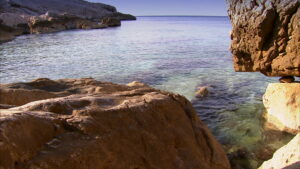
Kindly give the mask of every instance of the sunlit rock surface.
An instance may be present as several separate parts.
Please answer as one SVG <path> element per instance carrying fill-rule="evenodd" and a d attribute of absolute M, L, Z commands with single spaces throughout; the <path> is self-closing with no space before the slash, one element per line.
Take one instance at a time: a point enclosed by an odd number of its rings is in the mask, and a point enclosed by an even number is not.
<path fill-rule="evenodd" d="M 205 169 L 230 169 L 229 162 L 222 148 L 196 114 L 189 101 L 182 96 L 154 89 L 138 82 L 134 82 L 127 85 L 120 85 L 96 81 L 92 79 L 69 79 L 53 81 L 48 79 L 39 79 L 29 83 L 20 83 L 1 85 L 1 97 L 5 91 L 5 97 L 0 98 L 0 104 L 11 104 L 19 106 L 0 110 L 0 168 L 13 169 L 23 168 L 60 169 L 81 169 L 85 168 L 114 169 L 149 169 L 153 168 L 174 169 L 200 168 Z"/>
<path fill-rule="evenodd" d="M 298 133 L 289 143 L 278 150 L 274 153 L 273 158 L 263 163 L 261 167 L 258 169 L 299 169 L 300 167 L 300 133 Z"/>
<path fill-rule="evenodd" d="M 231 34 L 232 43 L 231 44 L 231 50 L 233 54 L 234 63 L 234 67 L 236 71 L 250 72 L 259 71 L 269 76 L 300 76 L 300 0 L 227 0 L 229 7 L 228 13 L 233 27 Z"/>
<path fill-rule="evenodd" d="M 300 130 L 300 83 L 273 83 L 269 84 L 263 97 L 263 102 L 266 108 L 267 112 L 265 115 L 267 126 L 273 128 L 283 131 L 285 131 L 293 134 L 297 134 Z"/>

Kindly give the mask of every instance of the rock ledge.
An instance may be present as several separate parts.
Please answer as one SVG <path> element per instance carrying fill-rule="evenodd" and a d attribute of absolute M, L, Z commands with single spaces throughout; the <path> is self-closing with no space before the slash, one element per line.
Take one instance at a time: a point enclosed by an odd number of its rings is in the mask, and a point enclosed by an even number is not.
<path fill-rule="evenodd" d="M 12 104 L 18 107 L 0 110 L 0 168 L 15 169 L 21 168 L 64 169 L 68 168 L 77 169 L 87 168 L 112 169 L 149 169 L 153 168 L 176 169 L 194 168 L 209 169 L 230 169 L 229 162 L 222 148 L 196 114 L 189 101 L 182 96 L 154 89 L 139 82 L 134 82 L 127 85 L 119 85 L 105 82 L 101 82 L 89 79 L 67 79 L 54 81 L 47 79 L 40 79 L 27 83 L 19 83 L 0 85 L 0 104 Z"/>

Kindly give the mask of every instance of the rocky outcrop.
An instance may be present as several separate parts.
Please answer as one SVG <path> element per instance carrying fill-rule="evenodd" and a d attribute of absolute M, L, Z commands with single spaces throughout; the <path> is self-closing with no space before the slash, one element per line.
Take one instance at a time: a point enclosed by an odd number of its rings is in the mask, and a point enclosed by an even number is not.
<path fill-rule="evenodd" d="M 265 116 L 267 124 L 267 127 L 275 128 L 275 129 L 291 133 L 296 134 L 300 132 L 300 83 L 273 83 L 269 84 L 263 97 L 263 102 L 266 108 L 267 112 Z"/>
<path fill-rule="evenodd" d="M 229 7 L 228 13 L 233 27 L 231 34 L 232 43 L 231 44 L 231 50 L 233 54 L 234 65 L 235 71 L 244 71 L 249 72 L 258 71 L 270 76 L 300 76 L 300 0 L 266 0 L 262 1 L 252 0 L 227 0 Z"/>
<path fill-rule="evenodd" d="M 233 54 L 234 67 L 236 71 L 249 72 L 260 72 L 268 76 L 283 76 L 280 80 L 281 83 L 273 83 L 269 85 L 263 98 L 263 101 L 267 111 L 264 115 L 266 120 L 266 127 L 269 128 L 291 133 L 297 135 L 290 143 L 279 150 L 274 154 L 272 159 L 264 163 L 261 168 L 264 169 L 299 168 L 300 162 L 299 156 L 300 149 L 299 145 L 300 117 L 300 83 L 296 82 L 294 76 L 300 76 L 300 0 L 227 0 L 228 6 L 228 12 L 232 25 L 231 40 L 231 51 Z"/>
<path fill-rule="evenodd" d="M 273 158 L 263 163 L 261 167 L 258 169 L 299 169 L 300 167 L 300 133 L 299 133 L 286 145 L 282 147 L 274 153 Z"/>
<path fill-rule="evenodd" d="M 121 26 L 120 20 L 136 20 L 134 16 L 127 14 L 123 14 L 117 11 L 115 7 L 100 3 L 93 3 L 82 0 L 66 0 L 62 1 L 58 0 L 9 0 L 3 1 L 0 2 L 0 41 L 4 41 L 9 40 L 18 35 L 32 33 L 45 33 L 54 32 L 71 29 L 93 29 L 104 28 L 112 26 Z M 107 20 L 111 21 L 107 25 Z"/>
<path fill-rule="evenodd" d="M 151 168 L 178 169 L 192 168 L 211 169 L 223 169 L 230 168 L 227 158 L 222 148 L 196 114 L 189 101 L 182 96 L 154 89 L 139 82 L 134 82 L 127 85 L 120 85 L 96 81 L 92 79 L 69 79 L 53 81 L 48 79 L 39 79 L 29 83 L 20 83 L 1 85 L 1 97 L 5 92 L 5 97 L 1 98 L 0 103 L 20 105 L 12 108 L 0 110 L 0 168 L 23 168 L 37 168 L 48 169 L 52 168 L 63 169 L 69 168 L 76 169 L 88 168 L 123 169 Z"/>

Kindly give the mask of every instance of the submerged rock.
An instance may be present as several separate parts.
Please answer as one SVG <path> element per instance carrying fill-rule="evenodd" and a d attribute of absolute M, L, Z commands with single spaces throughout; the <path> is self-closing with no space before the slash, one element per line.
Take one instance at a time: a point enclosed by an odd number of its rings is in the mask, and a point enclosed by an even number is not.
<path fill-rule="evenodd" d="M 202 87 L 198 87 L 198 88 L 195 94 L 197 98 L 200 98 L 205 97 L 209 94 L 208 87 L 206 86 Z"/>
<path fill-rule="evenodd" d="M 182 96 L 154 89 L 136 82 L 125 85 L 120 85 L 97 81 L 89 79 L 67 79 L 54 81 L 47 79 L 39 79 L 29 83 L 15 83 L 0 86 L 2 92 L 6 91 L 6 97 L 1 98 L 0 103 L 10 102 L 20 106 L 0 111 L 0 159 L 2 168 L 41 168 L 45 169 L 55 168 L 60 169 L 69 168 L 76 169 L 89 168 L 118 169 L 148 168 L 181 169 L 190 168 L 213 169 L 225 169 L 230 168 L 226 155 L 222 148 L 212 135 L 206 126 L 199 119 L 190 102 Z M 37 92 L 44 93 L 38 97 Z M 27 97 L 19 93 L 27 93 Z"/>
<path fill-rule="evenodd" d="M 267 124 L 267 127 L 269 127 L 288 132 L 293 134 L 297 134 L 300 130 L 300 83 L 272 83 L 269 84 L 263 97 L 263 102 L 267 110 L 265 116 Z"/>
<path fill-rule="evenodd" d="M 63 0 L 65 1 L 57 0 L 8 0 L 6 1 L 1 1 L 0 8 L 0 42 L 12 39 L 16 36 L 29 33 L 45 33 L 54 32 L 71 29 L 92 29 L 105 28 L 109 26 L 120 26 L 120 20 L 136 20 L 134 16 L 127 14 L 123 14 L 117 11 L 115 7 L 100 3 L 93 3 L 82 0 Z M 110 24 L 101 24 L 102 19 L 107 18 L 111 20 Z"/>
<path fill-rule="evenodd" d="M 299 169 L 300 167 L 300 133 L 298 133 L 288 144 L 282 147 L 274 153 L 273 158 L 263 163 L 261 167 L 258 168 L 260 169 L 283 169 L 281 168 L 288 169 Z"/>
<path fill-rule="evenodd" d="M 299 24 L 300 20 L 300 0 L 266 0 L 262 1 L 246 0 L 227 0 L 229 7 L 228 13 L 233 27 L 231 35 L 232 42 L 231 45 L 231 50 L 233 54 L 234 63 L 234 67 L 236 71 L 250 72 L 259 71 L 269 76 L 300 76 L 300 28 Z"/>

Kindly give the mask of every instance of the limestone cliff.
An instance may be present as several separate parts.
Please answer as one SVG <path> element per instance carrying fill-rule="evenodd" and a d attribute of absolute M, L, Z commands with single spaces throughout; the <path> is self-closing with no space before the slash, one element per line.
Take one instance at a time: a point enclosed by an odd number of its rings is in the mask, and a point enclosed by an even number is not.
<path fill-rule="evenodd" d="M 227 0 L 229 7 L 228 13 L 233 27 L 231 34 L 232 43 L 231 44 L 231 50 L 233 54 L 234 65 L 235 71 L 244 71 L 249 72 L 258 71 L 270 76 L 285 76 L 289 75 L 294 76 L 300 76 L 300 0 Z"/>
<path fill-rule="evenodd" d="M 35 169 L 81 169 L 85 168 L 112 169 L 186 169 L 190 168 L 213 169 L 230 169 L 229 162 L 222 148 L 196 114 L 189 101 L 182 96 L 154 89 L 138 82 L 134 82 L 127 85 L 120 85 L 96 81 L 92 79 L 69 79 L 53 81 L 48 79 L 39 79 L 32 82 L 0 85 L 0 103 L 2 107 L 13 108 L 0 110 L 0 168 L 13 169 L 24 169 L 28 168 Z M 17 105 L 18 107 L 8 106 L 7 104 Z"/>
<path fill-rule="evenodd" d="M 134 16 L 127 14 L 123 14 L 117 11 L 115 7 L 100 3 L 93 3 L 82 0 L 63 0 L 65 1 L 57 0 L 0 0 L 0 41 L 8 40 L 18 35 L 32 33 L 44 33 L 60 31 L 70 29 L 84 29 L 103 28 L 111 26 L 120 26 L 120 20 L 136 20 Z M 110 18 L 111 23 L 103 23 L 102 19 Z"/>

